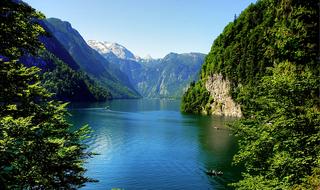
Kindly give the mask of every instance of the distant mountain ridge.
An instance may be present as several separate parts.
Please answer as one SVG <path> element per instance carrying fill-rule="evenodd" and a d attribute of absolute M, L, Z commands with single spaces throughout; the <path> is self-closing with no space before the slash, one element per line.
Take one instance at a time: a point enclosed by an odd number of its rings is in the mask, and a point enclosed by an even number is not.
<path fill-rule="evenodd" d="M 57 39 L 54 35 L 52 35 L 46 26 L 43 20 L 39 20 L 39 23 L 44 29 L 47 33 L 46 35 L 40 36 L 40 41 L 44 44 L 45 49 L 39 51 L 37 55 L 29 55 L 27 54 L 20 58 L 24 65 L 28 67 L 35 66 L 41 68 L 41 78 L 43 86 L 51 93 L 53 93 L 53 98 L 59 100 L 71 102 L 87 102 L 104 101 L 112 98 L 112 96 L 108 90 L 102 87 L 86 73 L 81 70 L 78 64 L 64 47 Z"/>
<path fill-rule="evenodd" d="M 136 55 L 123 46 L 117 43 L 101 42 L 89 39 L 88 44 L 110 62 L 119 65 L 121 71 L 125 73 L 137 91 L 144 97 L 148 97 L 157 98 L 161 97 L 168 98 L 173 97 L 177 98 L 181 97 L 188 87 L 190 82 L 198 79 L 198 74 L 205 57 L 205 54 L 197 53 L 186 53 L 180 54 L 174 53 L 170 53 L 163 58 L 159 59 L 147 58 L 142 58 Z"/>
<path fill-rule="evenodd" d="M 66 70 L 64 66 L 59 68 L 63 71 L 68 72 L 71 77 L 73 70 L 84 74 L 77 74 L 87 81 L 91 81 L 87 77 L 93 79 L 93 82 L 86 82 L 93 91 L 97 99 L 101 100 L 100 95 L 97 90 L 101 87 L 107 92 L 101 96 L 119 98 L 133 98 L 148 97 L 157 98 L 161 97 L 168 98 L 172 97 L 177 98 L 181 97 L 188 87 L 190 82 L 198 79 L 198 74 L 205 57 L 205 55 L 200 53 L 183 53 L 185 54 L 170 53 L 162 59 L 153 59 L 152 57 L 142 58 L 133 53 L 125 47 L 117 43 L 106 42 L 102 42 L 91 40 L 87 42 L 83 39 L 79 32 L 72 27 L 70 23 L 54 18 L 50 18 L 42 21 L 42 25 L 51 37 L 44 37 L 41 39 L 49 52 L 65 63 L 71 70 Z M 56 78 L 62 80 L 62 75 L 50 75 L 51 78 Z M 68 91 L 68 92 L 68 101 L 73 93 Z M 60 83 L 66 86 L 72 84 Z M 51 89 L 58 89 L 54 85 Z"/>
<path fill-rule="evenodd" d="M 44 21 L 44 25 L 48 32 L 56 38 L 64 47 L 69 53 L 77 64 L 79 65 L 81 69 L 91 77 L 99 82 L 100 86 L 106 89 L 111 93 L 114 98 L 140 98 L 141 96 L 135 89 L 132 85 L 127 76 L 120 70 L 119 66 L 111 63 L 102 56 L 95 50 L 90 47 L 82 37 L 77 30 L 73 29 L 70 23 L 61 20 L 56 18 L 50 18 L 45 20 Z"/>

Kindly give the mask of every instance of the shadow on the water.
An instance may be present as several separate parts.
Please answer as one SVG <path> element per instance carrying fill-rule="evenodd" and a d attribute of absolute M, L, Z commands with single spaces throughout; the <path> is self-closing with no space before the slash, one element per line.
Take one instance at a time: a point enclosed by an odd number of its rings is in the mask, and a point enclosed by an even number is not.
<path fill-rule="evenodd" d="M 198 139 L 200 147 L 206 152 L 202 158 L 205 165 L 200 169 L 206 174 L 211 170 L 221 171 L 224 175 L 207 175 L 207 177 L 211 182 L 214 187 L 218 189 L 233 189 L 227 185 L 239 179 L 240 179 L 242 167 L 237 167 L 232 165 L 232 158 L 236 153 L 238 149 L 237 145 L 237 141 L 236 137 L 232 133 L 232 131 L 228 125 L 238 118 L 227 117 L 211 116 L 199 116 L 187 114 L 182 115 L 187 118 L 186 120 L 189 124 L 193 123 L 198 129 Z"/>

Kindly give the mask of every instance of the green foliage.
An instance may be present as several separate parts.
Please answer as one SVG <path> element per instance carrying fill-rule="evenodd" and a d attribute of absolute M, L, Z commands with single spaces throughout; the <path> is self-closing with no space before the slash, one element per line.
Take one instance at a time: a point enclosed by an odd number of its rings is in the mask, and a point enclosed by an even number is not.
<path fill-rule="evenodd" d="M 45 52 L 41 54 L 45 61 L 53 61 L 55 65 L 54 64 L 54 68 L 46 72 L 42 75 L 42 79 L 44 87 L 50 92 L 54 93 L 54 98 L 59 100 L 70 101 L 74 102 L 77 101 L 104 101 L 112 98 L 111 94 L 105 89 L 100 86 L 95 80 L 91 79 L 88 75 L 81 71 L 77 71 L 73 70 L 67 65 L 55 57 L 55 56 L 48 52 Z"/>
<path fill-rule="evenodd" d="M 55 101 L 49 101 L 51 95 L 41 84 L 39 74 L 40 69 L 33 67 L 27 68 L 18 60 L 22 55 L 31 53 L 35 55 L 39 50 L 43 48 L 41 44 L 38 40 L 39 35 L 43 35 L 43 29 L 36 23 L 36 19 L 44 17 L 24 3 L 8 0 L 2 0 L 0 3 L 0 18 L 1 22 L 0 27 L 0 96 L 0 189 L 72 189 L 83 186 L 84 183 L 92 180 L 83 176 L 85 171 L 83 164 L 86 158 L 90 157 L 91 153 L 86 151 L 86 146 L 82 140 L 88 137 L 89 128 L 87 126 L 75 131 L 71 131 L 71 126 L 65 119 L 67 112 L 65 108 L 66 104 L 62 104 Z"/>
<path fill-rule="evenodd" d="M 197 104 L 191 104 L 197 98 L 190 98 L 204 81 L 213 74 L 221 74 L 232 81 L 231 93 L 234 100 L 240 104 L 244 117 L 232 125 L 239 138 L 239 152 L 234 158 L 235 164 L 245 165 L 245 171 L 243 175 L 243 179 L 232 185 L 239 189 L 320 189 L 320 107 L 319 103 L 320 81 L 319 76 L 320 72 L 319 61 L 319 13 L 318 0 L 301 1 L 297 0 L 259 0 L 256 4 L 252 4 L 237 18 L 225 28 L 223 33 L 216 39 L 202 69 L 200 76 L 201 80 L 191 86 L 183 98 L 183 111 L 199 113 L 199 106 L 206 103 L 199 100 Z"/>
<path fill-rule="evenodd" d="M 40 25 L 35 22 L 35 18 L 45 18 L 41 13 L 37 12 L 32 8 L 24 3 L 20 3 L 18 6 L 10 0 L 2 0 L 0 4 L 0 39 L 1 55 L 11 58 L 15 58 L 16 59 L 20 57 L 24 54 L 26 50 L 30 53 L 34 55 L 38 52 L 38 48 L 43 48 L 43 46 L 38 39 L 39 35 L 45 34 L 44 29 Z"/>
<path fill-rule="evenodd" d="M 235 157 L 235 163 L 244 163 L 247 173 L 242 181 L 235 184 L 240 189 L 256 189 L 251 187 L 251 182 L 255 181 L 255 186 L 266 186 L 262 189 L 288 189 L 311 186 L 316 187 L 320 185 L 319 181 L 320 175 L 316 169 L 320 167 L 320 120 L 319 101 L 320 77 L 313 75 L 309 69 L 302 70 L 297 68 L 297 66 L 289 62 L 283 62 L 271 69 L 272 75 L 263 77 L 260 84 L 257 89 L 251 88 L 241 89 L 240 96 L 247 97 L 249 93 L 253 95 L 241 103 L 248 109 L 247 116 L 234 124 L 233 127 L 237 135 L 241 137 L 239 141 L 240 147 L 240 151 Z M 315 183 L 310 181 L 311 178 Z"/>
<path fill-rule="evenodd" d="M 201 82 L 199 82 L 195 84 L 195 82 L 192 82 L 189 88 L 183 97 L 181 105 L 181 111 L 188 113 L 202 113 L 210 97 L 210 96 L 209 92 L 205 89 L 204 84 Z"/>
<path fill-rule="evenodd" d="M 238 190 L 251 190 L 249 189 L 258 190 L 287 190 L 288 188 L 288 187 L 282 184 L 281 183 L 281 182 L 275 179 L 271 180 L 267 179 L 263 176 L 261 175 L 255 176 L 251 176 L 247 174 L 245 174 L 243 175 L 246 180 L 243 180 L 239 182 L 235 185 L 233 186 L 236 186 Z"/>
<path fill-rule="evenodd" d="M 245 85 L 256 86 L 262 77 L 267 74 L 266 67 L 273 67 L 274 63 L 279 63 L 288 60 L 295 64 L 312 68 L 312 72 L 316 75 L 320 75 L 320 69 L 318 65 L 318 49 L 319 45 L 318 12 L 318 0 L 305 1 L 293 0 L 283 0 L 279 1 L 273 0 L 259 0 L 256 4 L 252 4 L 246 9 L 232 22 L 227 25 L 224 30 L 213 43 L 211 50 L 206 58 L 200 74 L 201 79 L 205 80 L 212 75 L 221 73 L 225 77 L 231 80 L 232 86 L 231 93 L 233 98 L 237 100 L 240 87 Z"/>

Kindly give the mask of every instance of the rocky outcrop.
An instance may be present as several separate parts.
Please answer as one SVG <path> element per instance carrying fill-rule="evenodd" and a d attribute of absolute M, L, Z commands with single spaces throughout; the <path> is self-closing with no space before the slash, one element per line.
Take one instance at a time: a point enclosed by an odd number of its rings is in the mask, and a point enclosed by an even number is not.
<path fill-rule="evenodd" d="M 235 117 L 242 117 L 242 114 L 241 109 L 239 104 L 235 103 L 231 97 L 229 92 L 231 87 L 231 83 L 230 82 L 226 77 L 225 80 L 221 74 L 214 74 L 214 75 L 208 78 L 205 84 L 206 89 L 210 92 L 211 100 L 208 104 L 209 104 L 210 108 L 205 110 L 210 110 L 209 112 L 213 115 L 217 115 Z"/>

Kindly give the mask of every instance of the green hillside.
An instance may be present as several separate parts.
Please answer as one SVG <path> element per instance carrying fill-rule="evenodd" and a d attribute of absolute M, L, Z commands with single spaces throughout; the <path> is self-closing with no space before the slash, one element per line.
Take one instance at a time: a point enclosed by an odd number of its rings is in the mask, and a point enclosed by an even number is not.
<path fill-rule="evenodd" d="M 287 61 L 296 65 L 300 69 L 311 68 L 312 73 L 316 75 L 319 74 L 318 56 L 318 14 L 317 1 L 310 1 L 306 2 L 262 0 L 252 4 L 246 9 L 232 22 L 227 25 L 222 33 L 215 40 L 202 68 L 200 76 L 201 80 L 184 95 L 184 100 L 182 106 L 182 111 L 198 113 L 202 109 L 200 105 L 206 105 L 210 97 L 202 98 L 201 103 L 192 106 L 188 105 L 196 101 L 196 97 L 201 97 L 196 91 L 203 91 L 204 85 L 199 84 L 205 82 L 208 76 L 220 73 L 231 81 L 232 85 L 231 94 L 234 100 L 241 102 L 243 97 L 239 97 L 240 88 L 244 85 L 248 85 L 253 86 L 258 84 L 261 77 L 269 74 L 266 67 L 272 67 L 282 62 Z"/>
<path fill-rule="evenodd" d="M 110 63 L 105 59 L 97 52 L 88 46 L 78 31 L 73 28 L 70 23 L 62 21 L 56 18 L 51 18 L 43 20 L 43 24 L 47 31 L 57 39 L 64 47 L 72 57 L 77 64 L 79 65 L 81 70 L 87 74 L 93 79 L 99 82 L 99 85 L 106 89 L 107 91 L 111 92 L 113 98 L 141 98 L 140 94 L 137 92 L 131 84 L 127 76 L 116 66 Z"/>
<path fill-rule="evenodd" d="M 320 67 L 319 60 L 319 11 L 318 0 L 301 1 L 297 0 L 260 0 L 250 6 L 245 10 L 232 22 L 226 26 L 222 34 L 215 40 L 202 68 L 199 81 L 191 86 L 183 97 L 181 109 L 183 112 L 196 113 L 211 113 L 213 109 L 209 106 L 215 101 L 210 95 L 205 86 L 207 80 L 214 75 L 220 74 L 231 83 L 229 95 L 241 106 L 243 117 L 232 125 L 235 134 L 239 136 L 239 152 L 234 158 L 234 162 L 245 167 L 243 179 L 232 185 L 238 189 L 320 189 L 320 115 L 319 96 L 320 88 L 319 71 Z"/>
<path fill-rule="evenodd" d="M 54 93 L 54 98 L 59 100 L 75 102 L 98 101 L 105 101 L 112 98 L 112 94 L 102 87 L 98 85 L 96 81 L 90 78 L 87 74 L 82 71 L 76 71 L 72 69 L 66 64 L 57 58 L 53 54 L 46 52 L 42 54 L 43 60 L 47 62 L 51 62 L 55 65 L 40 76 L 42 76 L 43 85 L 49 92 Z"/>

